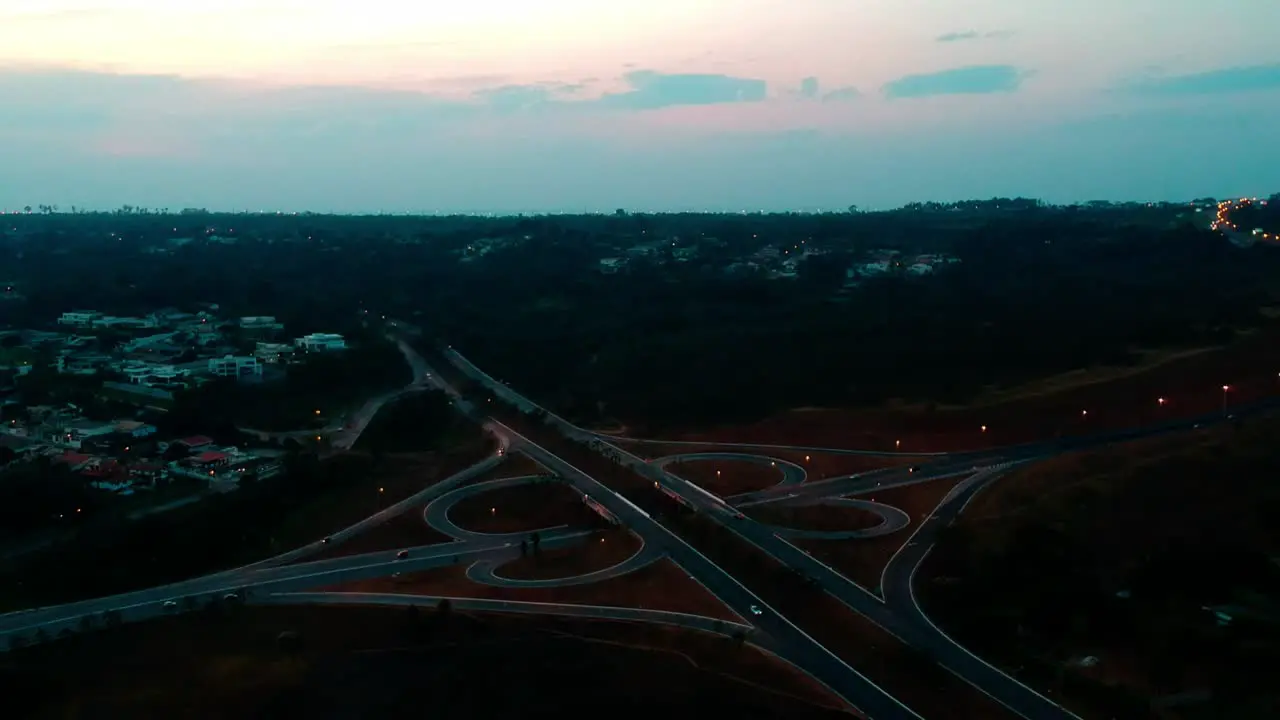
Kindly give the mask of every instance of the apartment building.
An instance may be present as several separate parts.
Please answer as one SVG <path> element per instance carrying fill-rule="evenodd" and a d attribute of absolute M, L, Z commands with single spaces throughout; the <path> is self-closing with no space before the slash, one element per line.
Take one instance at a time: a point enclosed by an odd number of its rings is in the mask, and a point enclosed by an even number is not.
<path fill-rule="evenodd" d="M 253 378 L 262 376 L 263 369 L 257 357 L 251 356 L 241 356 L 225 355 L 224 357 L 208 359 L 208 373 L 218 377 Z"/>
<path fill-rule="evenodd" d="M 346 345 L 345 340 L 342 335 L 329 333 L 312 333 L 295 340 L 295 346 L 300 348 L 307 352 L 327 352 L 345 349 Z"/>

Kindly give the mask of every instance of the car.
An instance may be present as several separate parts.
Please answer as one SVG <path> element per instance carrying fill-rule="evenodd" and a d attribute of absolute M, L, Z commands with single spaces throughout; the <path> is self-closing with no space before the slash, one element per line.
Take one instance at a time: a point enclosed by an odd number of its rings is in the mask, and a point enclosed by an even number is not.
<path fill-rule="evenodd" d="M 331 542 L 331 536 L 327 536 L 322 539 L 322 544 L 327 544 Z"/>
<path fill-rule="evenodd" d="M 754 615 L 758 616 L 763 614 L 763 610 L 759 606 L 755 605 L 750 605 L 750 612 Z"/>
<path fill-rule="evenodd" d="M 406 559 L 410 556 L 408 550 L 400 550 L 396 555 L 396 559 Z"/>
<path fill-rule="evenodd" d="M 178 603 L 173 600 L 167 600 L 162 603 L 163 609 L 168 610 L 172 610 L 178 608 Z"/>
<path fill-rule="evenodd" d="M 223 596 L 223 600 L 229 602 L 235 602 L 240 600 L 240 596 L 235 593 L 228 593 Z"/>

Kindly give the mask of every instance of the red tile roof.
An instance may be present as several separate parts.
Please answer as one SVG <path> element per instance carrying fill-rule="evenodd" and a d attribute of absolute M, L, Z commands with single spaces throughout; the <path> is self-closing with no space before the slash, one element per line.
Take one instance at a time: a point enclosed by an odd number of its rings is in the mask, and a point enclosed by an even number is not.
<path fill-rule="evenodd" d="M 70 452 L 66 452 L 54 460 L 54 462 L 66 463 L 73 466 L 82 464 L 92 459 L 92 455 Z"/>
<path fill-rule="evenodd" d="M 214 440 L 212 438 L 205 436 L 193 436 L 178 440 L 177 443 L 185 445 L 189 448 L 193 448 L 213 444 Z"/>
<path fill-rule="evenodd" d="M 228 458 L 228 454 L 214 451 L 208 451 L 210 452 L 205 452 L 195 457 L 194 461 L 202 464 L 214 462 Z"/>

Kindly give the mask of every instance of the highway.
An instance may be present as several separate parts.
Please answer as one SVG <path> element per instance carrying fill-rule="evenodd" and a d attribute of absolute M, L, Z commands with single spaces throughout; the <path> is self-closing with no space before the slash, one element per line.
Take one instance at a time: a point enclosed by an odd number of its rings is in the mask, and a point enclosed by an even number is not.
<path fill-rule="evenodd" d="M 29 636 L 38 628 L 49 634 L 76 627 L 81 618 L 116 611 L 129 622 L 175 611 L 164 602 L 211 601 L 232 593 L 251 603 L 431 604 L 439 599 L 409 596 L 301 592 L 319 586 L 465 563 L 478 581 L 514 586 L 580 584 L 622 574 L 667 556 L 740 616 L 753 623 L 752 641 L 790 661 L 876 720 L 920 717 L 775 611 L 725 571 L 635 505 L 546 448 L 487 416 L 436 373 L 404 341 L 397 341 L 414 371 L 414 383 L 402 393 L 430 386 L 450 394 L 454 407 L 496 437 L 503 451 L 321 541 L 254 564 L 174 584 L 109 597 L 0 615 L 0 637 Z M 587 445 L 680 495 L 683 500 L 783 564 L 816 581 L 826 592 L 1023 717 L 1069 719 L 1076 716 L 968 652 L 933 624 L 917 604 L 912 587 L 915 572 L 928 555 L 937 532 L 957 516 L 972 497 L 1010 466 L 1062 452 L 1130 439 L 1185 430 L 1270 409 L 1276 399 L 1232 408 L 1232 416 L 1215 414 L 1143 428 L 987 450 L 931 456 L 915 469 L 897 467 L 814 482 L 804 482 L 803 468 L 785 469 L 781 485 L 723 499 L 663 469 L 681 455 L 647 461 L 607 441 L 608 436 L 586 431 L 549 412 L 546 420 L 567 439 Z M 456 492 L 466 481 L 501 464 L 508 450 L 523 452 L 612 513 L 644 542 L 640 551 L 617 566 L 576 578 L 521 581 L 500 578 L 492 570 L 520 554 L 517 536 L 470 533 L 447 522 L 448 506 L 468 493 Z M 860 587 L 786 541 L 795 532 L 767 526 L 742 516 L 736 508 L 767 503 L 803 505 L 821 502 L 851 504 L 879 513 L 884 521 L 860 536 L 883 535 L 902 529 L 910 520 L 900 509 L 855 497 L 878 489 L 959 476 L 966 477 L 919 526 L 884 570 L 878 595 Z M 409 557 L 397 560 L 398 549 L 311 562 L 297 562 L 421 505 L 425 522 L 443 518 L 455 542 L 407 549 Z M 702 628 L 748 628 L 709 619 L 671 619 L 677 614 L 631 609 L 452 599 L 456 607 L 565 614 L 670 623 Z M 505 401 L 526 412 L 546 411 L 480 370 L 449 348 L 447 358 Z M 581 543 L 590 533 L 550 529 L 540 531 L 544 549 Z M 728 451 L 686 454 L 683 459 L 716 458 L 780 464 L 780 459 Z M 808 449 L 776 446 L 725 445 L 740 448 Z M 904 455 L 908 454 L 843 451 L 850 454 Z"/>
<path fill-rule="evenodd" d="M 625 498 L 600 483 L 584 472 L 511 429 L 498 423 L 512 439 L 513 446 L 569 481 L 584 494 L 593 498 L 644 539 L 647 544 L 667 555 L 740 617 L 751 618 L 758 629 L 770 636 L 780 649 L 781 655 L 838 694 L 864 713 L 877 720 L 890 720 L 894 718 L 919 718 L 917 714 L 855 670 L 789 621 L 721 568 Z M 753 605 L 763 611 L 758 615 L 752 612 Z"/>
<path fill-rule="evenodd" d="M 437 607 L 442 600 L 448 599 L 454 610 L 464 611 L 532 614 L 623 621 L 658 623 L 727 636 L 737 633 L 750 634 L 754 629 L 749 625 L 702 616 L 655 610 L 603 606 L 478 599 L 384 593 L 296 593 L 279 593 L 249 600 L 253 605 L 375 605 L 399 607 L 419 606 L 424 607 Z M 757 636 L 756 640 L 763 640 L 762 648 L 770 649 L 768 639 Z"/>
<path fill-rule="evenodd" d="M 973 655 L 925 619 L 908 595 L 908 604 L 915 608 L 897 608 L 781 538 L 773 529 L 741 516 L 733 506 L 693 484 L 663 471 L 660 467 L 607 442 L 548 412 L 549 420 L 571 438 L 591 437 L 590 445 L 617 459 L 645 477 L 652 477 L 655 470 L 664 475 L 660 480 L 688 503 L 784 565 L 816 581 L 822 589 L 912 647 L 926 653 L 946 669 L 1026 719 L 1079 720 L 1071 712 Z M 901 468 L 853 477 L 789 487 L 773 488 L 766 493 L 791 494 L 816 485 L 820 489 L 803 491 L 806 496 L 818 499 L 825 492 L 846 495 L 886 481 L 918 482 L 943 476 L 974 475 L 974 479 L 957 487 L 973 487 L 997 470 L 976 471 L 973 455 L 957 459 L 945 457 L 932 465 L 930 473 Z M 458 367 L 525 412 L 541 409 L 537 405 L 485 374 L 469 362 L 459 362 Z M 864 707 L 852 695 L 843 695 L 874 718 L 890 716 L 882 713 L 914 713 L 902 706 L 892 707 L 882 701 L 878 708 Z M 1038 449 L 1024 448 L 1010 452 L 990 454 L 1005 463 L 1034 457 Z M 729 600 L 730 589 L 708 585 L 721 600 Z M 888 694 L 857 674 L 861 680 L 883 696 Z M 722 571 L 709 561 L 708 577 Z M 955 492 L 942 506 L 949 508 L 960 494 Z M 507 429 L 522 447 L 529 442 Z M 900 603 L 899 593 L 893 599 Z"/>
<path fill-rule="evenodd" d="M 397 559 L 398 549 L 290 565 L 239 570 L 196 579 L 182 583 L 37 610 L 0 615 L 0 635 L 8 637 L 18 634 L 28 637 L 39 628 L 52 635 L 64 629 L 76 630 L 81 616 L 96 617 L 111 611 L 120 611 L 127 622 L 166 614 L 163 603 L 170 600 L 180 602 L 186 597 L 207 601 L 221 598 L 228 593 L 243 593 L 251 597 L 266 593 L 302 590 L 319 586 L 385 576 L 399 572 L 412 572 L 483 560 L 509 560 L 520 556 L 518 544 L 508 541 L 482 543 L 449 543 L 408 548 L 408 559 Z M 554 549 L 582 543 L 592 534 L 587 531 L 576 531 L 549 536 L 541 541 L 543 548 Z"/>

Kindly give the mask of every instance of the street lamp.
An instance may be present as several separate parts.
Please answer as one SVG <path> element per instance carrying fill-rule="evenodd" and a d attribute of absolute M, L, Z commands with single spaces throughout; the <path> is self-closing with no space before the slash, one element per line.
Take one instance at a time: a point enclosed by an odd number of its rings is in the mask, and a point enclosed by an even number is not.
<path fill-rule="evenodd" d="M 899 440 L 895 440 L 895 449 L 900 448 L 901 441 Z"/>
<path fill-rule="evenodd" d="M 1228 395 L 1231 389 L 1231 386 L 1223 384 L 1222 389 L 1223 393 L 1222 400 L 1222 411 L 1225 416 L 1227 411 L 1228 401 Z"/>
<path fill-rule="evenodd" d="M 981 428 L 981 432 L 986 433 L 988 429 L 989 428 L 985 425 L 982 425 Z"/>
<path fill-rule="evenodd" d="M 1081 413 L 1082 417 L 1087 417 L 1088 413 L 1088 411 L 1083 409 Z"/>
<path fill-rule="evenodd" d="M 1158 405 L 1163 406 L 1166 404 L 1166 398 L 1162 397 L 1159 397 L 1157 403 L 1158 401 Z"/>

